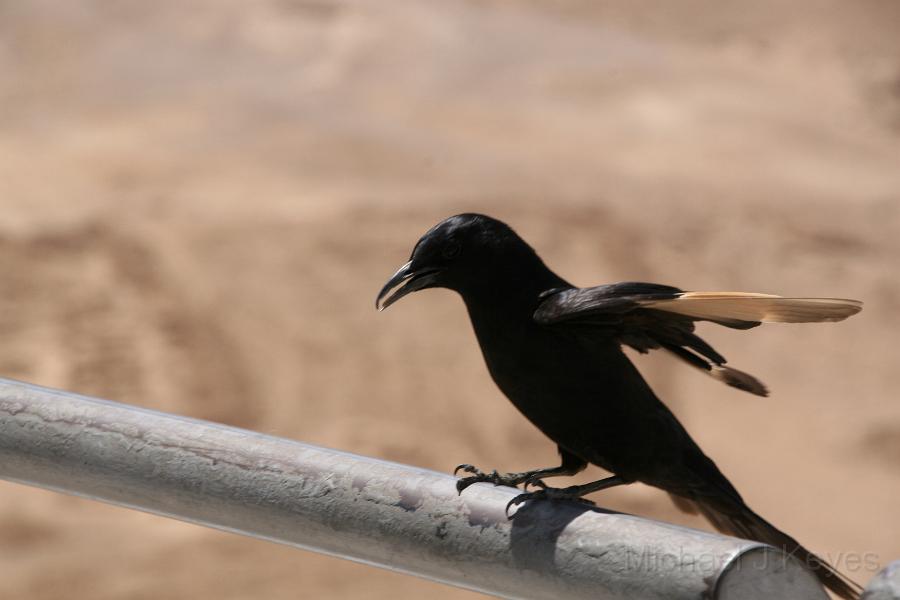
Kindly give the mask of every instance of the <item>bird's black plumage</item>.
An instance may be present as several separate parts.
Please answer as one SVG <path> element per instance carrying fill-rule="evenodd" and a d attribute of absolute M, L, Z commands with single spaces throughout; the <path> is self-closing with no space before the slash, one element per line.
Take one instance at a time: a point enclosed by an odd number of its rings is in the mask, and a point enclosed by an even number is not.
<path fill-rule="evenodd" d="M 504 223 L 483 215 L 465 214 L 448 218 L 427 232 L 416 245 L 410 258 L 382 289 L 376 302 L 385 307 L 412 291 L 439 286 L 458 292 L 464 301 L 492 379 L 526 418 L 558 445 L 562 465 L 520 473 L 483 473 L 470 465 L 461 465 L 471 476 L 459 480 L 459 491 L 478 480 L 510 485 L 535 484 L 545 489 L 520 496 L 519 500 L 541 497 L 575 497 L 610 486 L 639 481 L 663 489 L 684 503 L 696 507 L 721 531 L 781 547 L 805 562 L 825 585 L 844 598 L 857 598 L 858 587 L 791 538 L 754 513 L 709 457 L 705 455 L 670 410 L 657 397 L 622 350 L 623 343 L 642 352 L 661 348 L 728 384 L 762 396 L 768 392 L 754 377 L 723 365 L 726 359 L 694 333 L 694 322 L 703 320 L 737 329 L 747 329 L 769 320 L 792 322 L 842 319 L 860 310 L 859 302 L 828 299 L 788 299 L 759 294 L 685 292 L 672 286 L 632 282 L 577 289 L 551 271 L 528 244 Z M 545 487 L 541 478 L 578 473 L 590 462 L 615 474 L 600 482 L 556 490 Z"/>

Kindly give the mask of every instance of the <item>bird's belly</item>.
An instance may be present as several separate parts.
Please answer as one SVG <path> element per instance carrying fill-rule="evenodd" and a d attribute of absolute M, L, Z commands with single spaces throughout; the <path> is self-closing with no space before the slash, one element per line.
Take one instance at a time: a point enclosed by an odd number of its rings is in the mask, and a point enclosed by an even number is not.
<path fill-rule="evenodd" d="M 485 357 L 492 377 L 503 392 L 524 416 L 558 445 L 592 463 L 624 476 L 636 465 L 653 459 L 654 439 L 659 428 L 655 409 L 660 404 L 617 345 L 587 353 L 581 348 L 574 350 L 548 344 L 542 347 L 522 348 L 493 356 L 486 352 Z"/>

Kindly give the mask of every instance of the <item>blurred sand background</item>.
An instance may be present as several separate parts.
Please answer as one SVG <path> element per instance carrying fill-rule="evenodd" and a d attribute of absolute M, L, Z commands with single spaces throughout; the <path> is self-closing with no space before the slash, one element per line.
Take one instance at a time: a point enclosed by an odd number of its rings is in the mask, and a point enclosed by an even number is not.
<path fill-rule="evenodd" d="M 428 226 L 451 214 L 474 209 L 507 220 L 564 276 L 581 285 L 620 280 L 649 280 L 689 288 L 853 297 L 867 302 L 863 314 L 841 324 L 761 328 L 747 334 L 704 327 L 704 335 L 737 366 L 769 383 L 773 396 L 760 399 L 726 388 L 665 356 L 641 357 L 637 363 L 754 509 L 844 569 L 847 553 L 873 553 L 881 564 L 900 558 L 900 369 L 896 345 L 900 315 L 900 3 L 891 0 L 718 2 L 215 0 L 139 2 L 17 0 L 0 2 L 0 375 L 235 425 L 443 471 L 462 461 L 512 471 L 554 463 L 554 448 L 517 414 L 489 380 L 460 300 L 449 292 L 424 292 L 377 315 L 373 296 Z M 4 482 L 0 486 L 0 599 L 475 598 L 475 594 L 316 555 Z M 603 493 L 600 502 L 608 507 L 700 527 L 707 525 L 676 512 L 664 494 L 636 485 Z"/>

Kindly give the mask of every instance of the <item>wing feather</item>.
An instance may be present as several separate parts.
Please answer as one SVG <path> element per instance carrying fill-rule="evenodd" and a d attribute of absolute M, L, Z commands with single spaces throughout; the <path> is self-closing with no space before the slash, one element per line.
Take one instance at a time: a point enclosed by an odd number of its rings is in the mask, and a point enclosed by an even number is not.
<path fill-rule="evenodd" d="M 684 292 L 673 298 L 650 298 L 641 300 L 637 303 L 643 307 L 684 315 L 698 320 L 725 321 L 731 320 L 746 321 L 792 323 L 841 321 L 859 312 L 862 308 L 862 302 L 856 300 L 832 298 L 789 298 L 765 294 L 758 294 L 738 292 Z"/>
<path fill-rule="evenodd" d="M 763 322 L 801 323 L 806 322 L 840 321 L 860 311 L 863 303 L 855 300 L 828 298 L 787 298 L 768 294 L 737 292 L 687 292 L 671 286 L 638 282 L 625 282 L 588 288 L 556 288 L 541 295 L 541 302 L 534 314 L 535 321 L 544 325 L 573 327 L 587 335 L 612 335 L 622 343 L 642 352 L 662 348 L 717 380 L 736 388 L 761 396 L 769 394 L 765 385 L 751 375 L 725 365 L 726 359 L 694 332 L 694 321 L 708 321 L 735 329 L 749 329 Z"/>

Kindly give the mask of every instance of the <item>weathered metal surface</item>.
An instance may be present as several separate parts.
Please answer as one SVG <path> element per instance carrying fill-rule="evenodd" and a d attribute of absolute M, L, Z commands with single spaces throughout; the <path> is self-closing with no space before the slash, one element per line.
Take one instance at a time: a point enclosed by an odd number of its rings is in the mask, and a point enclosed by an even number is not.
<path fill-rule="evenodd" d="M 900 600 L 900 559 L 890 564 L 876 575 L 867 586 L 862 598 L 864 600 Z"/>
<path fill-rule="evenodd" d="M 797 563 L 762 545 L 570 503 L 534 502 L 524 504 L 510 521 L 503 510 L 516 490 L 477 483 L 458 497 L 453 476 L 294 442 L 239 429 L 0 379 L 0 477 L 362 562 L 503 597 L 543 599 L 672 600 L 778 598 L 826 600 L 816 580 Z"/>

